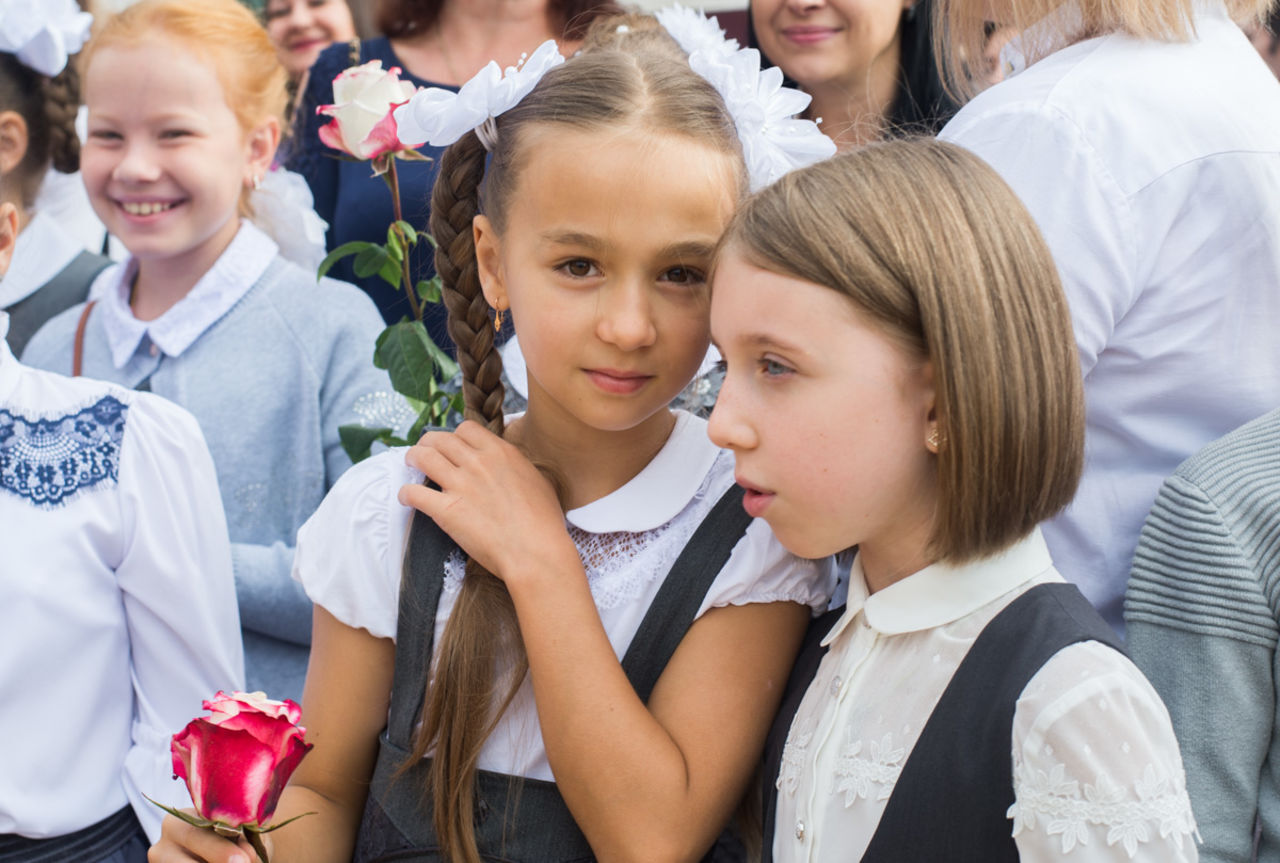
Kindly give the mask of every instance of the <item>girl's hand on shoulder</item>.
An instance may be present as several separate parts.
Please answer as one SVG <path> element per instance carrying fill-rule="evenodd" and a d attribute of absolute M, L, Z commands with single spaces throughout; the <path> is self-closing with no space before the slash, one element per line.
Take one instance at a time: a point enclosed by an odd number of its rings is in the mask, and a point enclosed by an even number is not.
<path fill-rule="evenodd" d="M 149 849 L 147 858 L 150 863 L 189 863 L 196 860 L 205 863 L 259 863 L 259 857 L 246 840 L 241 839 L 237 842 L 221 837 L 209 830 L 193 826 L 171 815 L 166 815 L 163 820 L 161 838 Z M 270 857 L 271 853 L 270 836 L 264 834 L 262 838 Z"/>
<path fill-rule="evenodd" d="M 507 582 L 515 571 L 535 571 L 540 563 L 546 563 L 553 572 L 571 553 L 573 565 L 580 565 L 577 552 L 565 529 L 563 512 L 551 482 L 515 447 L 478 423 L 466 421 L 453 432 L 428 432 L 406 454 L 406 462 L 440 487 L 436 490 L 423 485 L 403 485 L 398 500 L 430 516 L 465 552 L 492 573 Z"/>

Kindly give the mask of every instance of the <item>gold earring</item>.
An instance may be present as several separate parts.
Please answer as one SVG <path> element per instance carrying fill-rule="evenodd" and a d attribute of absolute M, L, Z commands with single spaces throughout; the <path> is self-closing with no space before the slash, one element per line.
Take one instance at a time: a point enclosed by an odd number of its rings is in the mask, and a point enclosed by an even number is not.
<path fill-rule="evenodd" d="M 500 332 L 502 328 L 504 311 L 500 308 L 495 310 L 494 327 L 495 333 Z"/>
<path fill-rule="evenodd" d="M 938 451 L 939 443 L 939 433 L 937 428 L 935 425 L 930 431 L 926 438 L 926 445 L 931 451 L 936 453 Z"/>

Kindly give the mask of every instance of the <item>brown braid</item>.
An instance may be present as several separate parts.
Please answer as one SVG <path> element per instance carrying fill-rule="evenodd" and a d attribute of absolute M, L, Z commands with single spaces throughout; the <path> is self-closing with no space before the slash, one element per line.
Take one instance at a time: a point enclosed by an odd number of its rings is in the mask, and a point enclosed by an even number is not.
<path fill-rule="evenodd" d="M 79 169 L 80 143 L 75 124 L 80 102 L 80 78 L 76 65 L 69 63 L 58 76 L 46 80 L 44 88 L 44 105 L 49 131 L 49 157 L 54 168 L 62 173 L 73 173 Z"/>

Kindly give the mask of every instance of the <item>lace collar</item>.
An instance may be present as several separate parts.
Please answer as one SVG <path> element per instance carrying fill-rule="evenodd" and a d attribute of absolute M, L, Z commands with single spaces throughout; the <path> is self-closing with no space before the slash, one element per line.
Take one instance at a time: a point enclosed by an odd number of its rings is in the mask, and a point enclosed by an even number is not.
<path fill-rule="evenodd" d="M 9 317 L 7 313 L 0 311 L 0 405 L 4 404 L 9 394 L 17 384 L 18 364 L 7 343 L 6 338 L 9 327 Z"/>
<path fill-rule="evenodd" d="M 277 255 L 278 247 L 267 235 L 247 220 L 242 220 L 239 231 L 225 251 L 187 294 L 160 317 L 148 322 L 136 319 L 129 306 L 129 290 L 138 266 L 135 258 L 109 268 L 94 283 L 90 293 L 102 305 L 104 326 L 114 366 L 119 369 L 128 363 L 145 335 L 169 357 L 178 357 L 239 301 L 259 279 Z"/>
<path fill-rule="evenodd" d="M 710 469 L 721 452 L 707 437 L 706 421 L 684 411 L 674 411 L 676 421 L 672 433 L 660 451 L 641 472 L 621 487 L 604 497 L 566 513 L 569 523 L 589 533 L 641 532 L 655 529 L 670 521 L 686 507 L 702 486 Z"/>
<path fill-rule="evenodd" d="M 18 236 L 9 270 L 0 281 L 0 308 L 7 308 L 25 299 L 60 273 L 83 249 L 55 221 L 44 214 L 37 213 Z"/>
<path fill-rule="evenodd" d="M 961 565 L 933 564 L 869 596 L 858 557 L 854 559 L 849 581 L 849 595 L 846 611 L 823 640 L 823 646 L 829 645 L 857 616 L 862 615 L 868 625 L 883 634 L 892 635 L 933 629 L 960 619 L 1052 568 L 1052 559 L 1037 527 L 1026 537 L 997 555 Z"/>

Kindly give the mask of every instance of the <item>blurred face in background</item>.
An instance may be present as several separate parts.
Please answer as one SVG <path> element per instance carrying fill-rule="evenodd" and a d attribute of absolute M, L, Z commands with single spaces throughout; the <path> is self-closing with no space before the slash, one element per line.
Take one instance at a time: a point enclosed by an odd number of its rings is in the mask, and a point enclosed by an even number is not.
<path fill-rule="evenodd" d="M 267 0 L 264 10 L 264 19 L 267 33 L 276 47 L 279 60 L 291 77 L 297 79 L 309 70 L 321 51 L 334 42 L 351 40 L 356 35 L 351 11 L 345 0 Z"/>
<path fill-rule="evenodd" d="M 752 21 L 761 50 L 792 79 L 807 91 L 833 86 L 847 88 L 863 85 L 875 66 L 896 70 L 899 56 L 899 28 L 903 12 L 914 4 L 915 0 L 751 0 Z"/>

